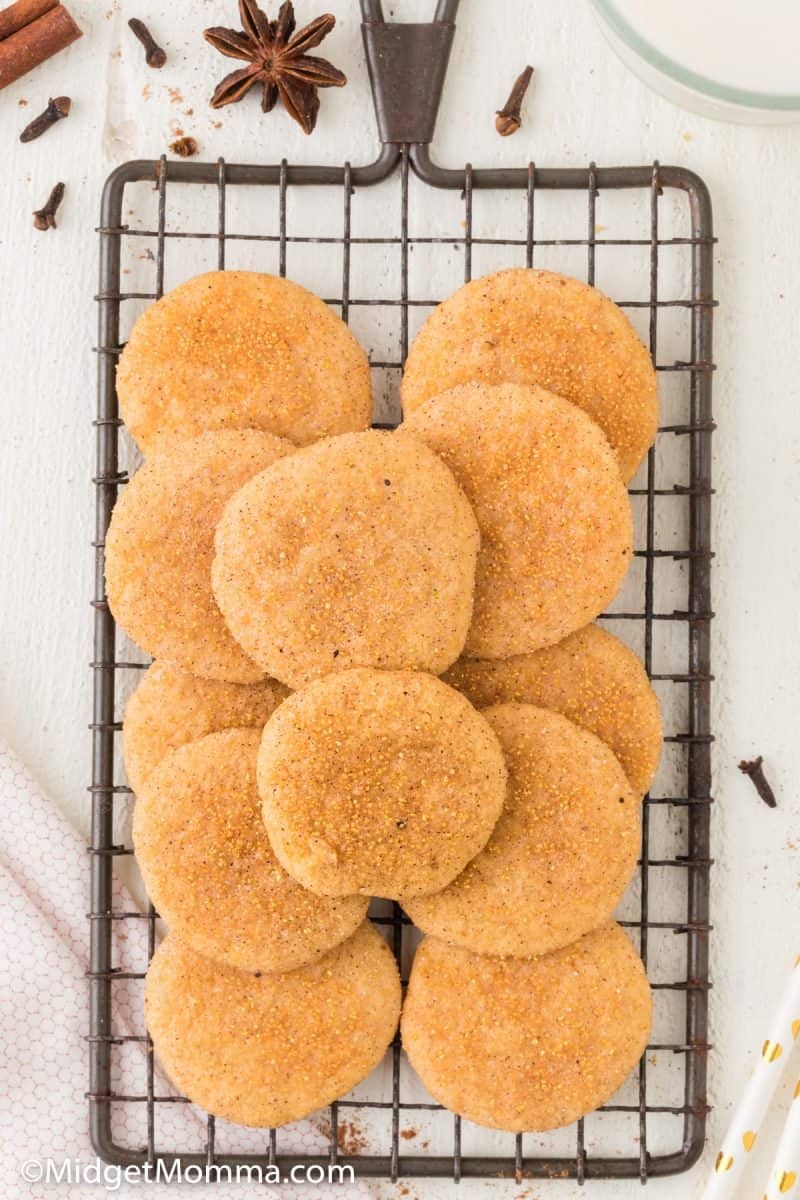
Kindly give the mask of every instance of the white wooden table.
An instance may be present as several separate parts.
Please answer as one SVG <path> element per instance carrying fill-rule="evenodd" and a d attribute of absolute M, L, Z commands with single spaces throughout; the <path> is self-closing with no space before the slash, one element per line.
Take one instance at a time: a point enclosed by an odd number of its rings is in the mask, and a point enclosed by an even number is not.
<path fill-rule="evenodd" d="M 704 176 L 713 193 L 717 234 L 716 415 L 714 608 L 716 775 L 712 1036 L 713 1140 L 747 1074 L 757 1018 L 773 1001 L 792 952 L 800 892 L 800 810 L 793 781 L 800 775 L 797 709 L 800 672 L 798 625 L 800 490 L 796 481 L 800 448 L 798 165 L 800 129 L 721 126 L 678 110 L 649 92 L 613 57 L 583 0 L 558 5 L 464 0 L 439 122 L 436 155 L 443 163 L 571 165 L 616 165 L 660 161 L 687 165 Z M 347 89 L 324 93 L 318 131 L 308 140 L 281 111 L 262 119 L 255 98 L 216 114 L 206 105 L 213 83 L 234 66 L 206 46 L 200 34 L 206 24 L 236 24 L 234 0 L 69 0 L 86 36 L 68 51 L 0 94 L 0 145 L 4 163 L 0 210 L 2 445 L 0 472 L 3 580 L 0 674 L 0 732 L 76 822 L 85 825 L 88 810 L 90 613 L 92 511 L 90 422 L 93 414 L 97 214 L 102 181 L 113 166 L 130 157 L 159 155 L 180 130 L 197 137 L 203 157 L 243 161 L 370 162 L 377 145 L 355 0 L 328 0 L 339 21 L 323 50 L 351 79 Z M 494 134 L 493 113 L 526 60 L 538 68 L 521 133 L 504 141 Z M 17 132 L 54 94 L 73 96 L 73 114 L 39 141 L 22 147 Z M 462 1183 L 460 1196 L 573 1197 L 580 1191 L 570 1183 L 515 1185 Z M 148 70 L 126 23 L 133 14 L 149 21 L 171 57 L 163 72 Z M 735 763 L 763 752 L 780 800 L 776 812 L 762 805 Z M 56 232 L 35 232 L 30 219 L 58 178 L 68 185 Z M 700 1195 L 703 1170 L 650 1185 L 650 1195 L 678 1200 Z M 639 1194 L 639 1183 L 591 1183 L 583 1193 L 621 1199 Z M 399 1 L 385 7 L 404 19 L 428 19 L 434 0 Z M 410 1183 L 411 1196 L 452 1195 L 451 1184 Z M 317 16 L 317 5 L 299 0 L 300 18 Z M 391 1186 L 375 1184 L 375 1195 L 397 1195 Z"/>

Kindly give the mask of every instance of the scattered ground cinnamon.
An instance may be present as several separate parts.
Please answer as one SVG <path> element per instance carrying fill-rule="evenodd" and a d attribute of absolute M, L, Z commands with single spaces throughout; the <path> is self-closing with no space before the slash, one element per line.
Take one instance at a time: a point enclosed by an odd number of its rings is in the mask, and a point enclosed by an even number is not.
<path fill-rule="evenodd" d="M 367 1131 L 355 1120 L 340 1120 L 337 1124 L 337 1148 L 340 1153 L 347 1156 L 356 1156 L 363 1153 L 369 1145 L 369 1139 Z M 320 1121 L 319 1130 L 323 1137 L 330 1138 L 331 1134 L 331 1126 L 329 1118 L 325 1118 Z"/>
<path fill-rule="evenodd" d="M 344 1121 L 338 1123 L 337 1134 L 337 1147 L 344 1155 L 353 1156 L 362 1154 L 369 1144 L 366 1132 L 354 1121 Z"/>

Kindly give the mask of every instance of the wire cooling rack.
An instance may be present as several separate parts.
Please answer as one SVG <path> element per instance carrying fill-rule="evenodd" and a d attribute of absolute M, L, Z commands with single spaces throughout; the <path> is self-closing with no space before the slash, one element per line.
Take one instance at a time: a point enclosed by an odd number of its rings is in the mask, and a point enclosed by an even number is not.
<path fill-rule="evenodd" d="M 363 0 L 366 42 L 384 149 L 371 166 L 326 167 L 134 162 L 117 169 L 106 185 L 101 212 L 95 557 L 92 836 L 90 1103 L 92 1143 L 103 1159 L 114 1164 L 211 1165 L 352 1165 L 357 1176 L 430 1176 L 639 1178 L 676 1173 L 696 1162 L 705 1139 L 708 989 L 710 748 L 709 687 L 712 322 L 712 217 L 706 186 L 691 171 L 667 166 L 567 169 L 442 169 L 431 160 L 426 137 L 410 136 L 408 113 L 380 85 L 381 47 L 402 28 L 437 44 L 443 77 L 456 2 L 442 2 L 430 26 L 383 26 L 378 3 Z M 383 1068 L 316 1120 L 312 1150 L 292 1130 L 238 1131 L 208 1116 L 201 1143 L 166 1145 L 160 1120 L 166 1105 L 187 1101 L 159 1087 L 143 1013 L 143 979 L 156 942 L 157 914 L 115 909 L 118 876 L 132 880 L 127 816 L 132 796 L 122 773 L 119 738 L 124 701 L 146 664 L 115 627 L 104 590 L 104 538 L 115 500 L 137 459 L 119 418 L 114 383 L 116 362 L 134 317 L 168 288 L 201 270 L 239 266 L 285 274 L 322 294 L 352 327 L 369 352 L 376 393 L 376 424 L 398 423 L 397 387 L 411 337 L 435 303 L 471 277 L 508 265 L 547 266 L 594 282 L 623 306 L 649 345 L 660 376 L 662 423 L 655 445 L 630 488 L 637 539 L 634 565 L 618 599 L 601 621 L 638 651 L 661 698 L 668 734 L 655 790 L 644 800 L 641 864 L 618 915 L 641 952 L 654 991 L 654 1037 L 635 1073 L 610 1103 L 572 1128 L 545 1135 L 491 1133 L 438 1108 L 414 1077 L 396 1041 Z M 397 906 L 383 905 L 371 913 L 389 938 L 406 978 L 417 934 Z M 141 1052 L 142 1086 L 134 1095 L 119 1091 L 116 1059 L 132 1044 Z M 140 1027 L 122 1031 L 117 1021 L 120 989 L 132 990 Z M 120 946 L 132 944 L 140 933 L 141 966 L 134 970 L 120 968 Z M 185 206 L 191 202 L 194 223 L 188 229 Z"/>

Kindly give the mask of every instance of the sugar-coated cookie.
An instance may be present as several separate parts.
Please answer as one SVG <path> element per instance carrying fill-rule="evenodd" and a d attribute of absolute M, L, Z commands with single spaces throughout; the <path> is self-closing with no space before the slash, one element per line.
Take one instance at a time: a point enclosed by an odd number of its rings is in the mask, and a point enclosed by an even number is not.
<path fill-rule="evenodd" d="M 396 436 L 401 440 L 408 432 L 426 442 L 447 463 L 474 508 L 481 534 L 473 617 L 465 650 L 469 658 L 506 658 L 554 643 L 595 618 L 615 595 L 630 564 L 632 552 L 632 521 L 629 500 L 609 443 L 598 425 L 577 406 L 540 388 L 512 384 L 490 385 L 472 382 L 455 388 L 413 410 Z"/>
<path fill-rule="evenodd" d="M 663 740 L 663 727 L 659 702 L 640 660 L 624 643 L 597 625 L 589 625 L 554 645 L 532 653 L 503 660 L 473 660 L 461 658 L 443 677 L 446 682 L 464 693 L 478 709 L 510 701 L 524 703 L 560 712 L 578 725 L 593 732 L 612 749 L 622 765 L 632 786 L 642 795 L 649 790 L 658 766 Z"/>
<path fill-rule="evenodd" d="M 121 357 L 117 373 L 117 387 L 122 417 L 146 455 L 170 441 L 214 429 L 255 428 L 284 437 L 299 445 L 326 436 L 369 427 L 371 416 L 371 388 L 367 357 L 342 320 L 317 296 L 287 279 L 248 271 L 215 271 L 187 280 L 148 308 L 137 320 Z"/>
<path fill-rule="evenodd" d="M 477 954 L 430 937 L 424 939 L 415 956 L 402 1017 L 402 1041 L 412 1065 L 433 1097 L 447 1108 L 478 1124 L 510 1132 L 543 1131 L 565 1126 L 605 1103 L 625 1080 L 645 1050 L 651 1025 L 652 1007 L 651 994 L 642 963 L 624 932 L 612 921 L 569 946 L 541 957 L 522 960 Z"/>
<path fill-rule="evenodd" d="M 376 430 L 333 438 L 301 450 L 255 477 L 231 499 L 218 526 L 212 576 L 215 595 L 229 626 L 246 653 L 268 673 L 294 688 L 329 672 L 357 666 L 424 669 L 437 674 L 455 661 L 463 647 L 470 621 L 479 533 L 471 508 L 446 465 L 421 441 Z"/>
<path fill-rule="evenodd" d="M 286 971 L 316 960 L 351 935 L 365 917 L 368 903 L 363 897 L 322 898 L 302 888 L 278 863 L 264 829 L 256 783 L 256 764 L 261 731 L 250 729 L 229 729 L 187 744 L 168 754 L 148 776 L 134 809 L 132 841 L 150 899 L 171 930 L 200 954 L 247 970 Z"/>
<path fill-rule="evenodd" d="M 397 1029 L 401 999 L 400 977 L 391 951 L 369 922 L 363 923 L 353 936 L 314 964 L 277 975 L 247 973 L 202 957 L 172 934 L 161 944 L 151 963 L 146 982 L 146 1018 L 156 1053 L 169 1078 L 188 1098 L 212 1114 L 241 1125 L 270 1128 L 298 1120 L 347 1093 L 379 1064 Z"/>
<path fill-rule="evenodd" d="M 508 703 L 490 708 L 483 713 L 500 741 L 510 776 L 505 808 L 485 848 L 448 887 L 434 895 L 419 896 L 403 901 L 410 917 L 424 931 L 484 953 L 520 956 L 542 954 L 569 943 L 609 919 L 634 872 L 640 848 L 640 802 L 612 751 L 596 737 L 559 714 L 528 705 Z"/>
<path fill-rule="evenodd" d="M 418 895 L 440 889 L 450 882 L 485 845 L 503 807 L 507 774 L 500 745 L 488 722 L 458 693 L 428 674 L 357 669 L 327 676 L 288 698 L 266 723 L 259 754 L 258 781 L 267 831 L 278 859 L 304 886 L 325 895 L 365 894 L 389 898 Z"/>
<path fill-rule="evenodd" d="M 630 480 L 655 437 L 658 423 L 657 382 L 651 358 L 623 311 L 599 290 L 573 278 L 543 270 L 511 268 L 474 280 L 457 291 L 432 312 L 409 349 L 402 386 L 403 409 L 407 414 L 432 397 L 464 382 L 536 384 L 582 407 L 603 429 L 616 454 L 624 480 Z"/>
<path fill-rule="evenodd" d="M 247 656 L 227 628 L 211 591 L 211 568 L 215 527 L 229 498 L 249 479 L 295 448 L 288 442 L 255 429 L 209 432 L 157 453 L 138 470 L 115 505 L 106 538 L 106 584 L 109 604 L 116 619 L 131 638 L 152 655 L 203 677 L 250 684 L 264 678 L 266 671 Z"/>
<path fill-rule="evenodd" d="M 123 726 L 123 753 L 128 782 L 136 794 L 141 790 L 148 775 L 171 750 L 212 733 L 231 728 L 257 728 L 260 732 L 271 714 L 288 693 L 284 685 L 270 679 L 254 684 L 238 684 L 202 678 L 158 661 L 148 668 L 126 705 Z"/>

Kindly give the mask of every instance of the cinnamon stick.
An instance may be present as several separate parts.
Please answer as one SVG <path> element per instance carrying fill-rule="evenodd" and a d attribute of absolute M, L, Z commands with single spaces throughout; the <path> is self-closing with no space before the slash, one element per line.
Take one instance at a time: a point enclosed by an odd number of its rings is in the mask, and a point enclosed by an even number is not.
<path fill-rule="evenodd" d="M 16 0 L 16 2 L 0 11 L 0 40 L 5 38 L 17 32 L 58 5 L 59 0 Z"/>
<path fill-rule="evenodd" d="M 0 31 L 7 26 L 1 20 L 15 9 L 18 14 L 5 22 L 11 30 L 5 37 L 0 33 L 0 89 L 4 88 L 46 60 L 67 47 L 81 36 L 81 31 L 63 4 L 57 3 L 25 24 L 15 28 L 16 22 L 35 10 L 35 4 L 43 5 L 48 0 L 20 0 L 0 14 Z"/>

